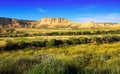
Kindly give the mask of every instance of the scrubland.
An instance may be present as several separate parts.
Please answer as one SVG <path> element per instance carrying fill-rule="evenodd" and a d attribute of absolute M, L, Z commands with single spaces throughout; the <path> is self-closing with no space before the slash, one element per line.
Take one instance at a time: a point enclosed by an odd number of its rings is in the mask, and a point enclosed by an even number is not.
<path fill-rule="evenodd" d="M 1 29 L 0 32 L 0 74 L 120 74 L 120 30 L 118 29 L 68 29 L 41 29 L 31 29 L 13 28 L 9 28 L 7 29 Z"/>

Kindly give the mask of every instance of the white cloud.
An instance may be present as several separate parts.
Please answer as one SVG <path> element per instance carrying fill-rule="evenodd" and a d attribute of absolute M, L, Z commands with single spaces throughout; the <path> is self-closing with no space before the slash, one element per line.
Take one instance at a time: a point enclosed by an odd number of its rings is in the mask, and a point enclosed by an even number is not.
<path fill-rule="evenodd" d="M 96 22 L 120 22 L 120 14 L 114 13 L 109 13 L 111 14 L 103 15 L 92 15 L 94 14 L 90 15 L 81 16 L 73 20 L 80 22 L 85 22 L 91 20 L 95 21 Z"/>
<path fill-rule="evenodd" d="M 37 10 L 42 13 L 46 13 L 47 11 L 47 10 L 40 8 L 37 9 Z"/>

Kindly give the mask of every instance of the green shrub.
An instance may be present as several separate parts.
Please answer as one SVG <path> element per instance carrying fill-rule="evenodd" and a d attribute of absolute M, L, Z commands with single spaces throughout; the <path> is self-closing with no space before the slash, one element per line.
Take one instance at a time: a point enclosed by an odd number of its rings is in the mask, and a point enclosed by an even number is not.
<path fill-rule="evenodd" d="M 28 33 L 24 33 L 23 36 L 24 37 L 30 36 L 30 34 Z"/>
<path fill-rule="evenodd" d="M 31 46 L 36 47 L 45 47 L 46 45 L 47 40 L 44 40 L 40 41 L 33 41 L 31 42 Z"/>
<path fill-rule="evenodd" d="M 60 60 L 55 59 L 55 57 L 51 56 L 48 57 L 47 55 L 45 59 L 44 57 L 41 62 L 42 63 L 40 63 L 36 65 L 35 65 L 29 69 L 29 70 L 24 73 L 26 74 L 65 74 L 65 68 L 64 63 Z"/>
<path fill-rule="evenodd" d="M 18 42 L 19 48 L 22 49 L 30 47 L 30 43 L 29 42 L 21 41 L 22 42 Z"/>
<path fill-rule="evenodd" d="M 58 46 L 63 44 L 62 40 L 51 39 L 47 42 L 47 46 Z"/>
<path fill-rule="evenodd" d="M 80 40 L 76 38 L 72 38 L 68 39 L 73 43 L 71 44 L 80 44 Z"/>
<path fill-rule="evenodd" d="M 10 40 L 5 41 L 7 42 L 6 46 L 5 47 L 6 50 L 13 50 L 17 48 L 18 46 L 16 45 L 18 44 Z"/>
<path fill-rule="evenodd" d="M 82 37 L 79 38 L 81 44 L 89 43 L 90 42 L 88 38 Z"/>
<path fill-rule="evenodd" d="M 69 40 L 63 40 L 64 45 L 63 43 L 63 45 L 68 46 L 66 45 L 71 45 L 73 43 Z"/>

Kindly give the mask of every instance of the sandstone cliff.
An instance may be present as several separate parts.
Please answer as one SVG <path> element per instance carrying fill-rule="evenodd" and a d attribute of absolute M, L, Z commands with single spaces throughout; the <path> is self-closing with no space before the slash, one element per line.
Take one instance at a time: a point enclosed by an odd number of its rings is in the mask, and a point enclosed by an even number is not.
<path fill-rule="evenodd" d="M 55 28 L 64 28 L 73 27 L 77 27 L 78 26 L 78 22 L 76 25 L 76 23 L 71 21 L 64 18 L 43 18 L 39 21 L 39 25 L 38 23 L 37 27 L 42 27 Z M 80 24 L 80 23 L 79 22 L 79 24 Z"/>
<path fill-rule="evenodd" d="M 64 18 L 42 18 L 40 22 L 42 24 L 53 24 L 64 23 L 68 22 L 68 20 Z"/>

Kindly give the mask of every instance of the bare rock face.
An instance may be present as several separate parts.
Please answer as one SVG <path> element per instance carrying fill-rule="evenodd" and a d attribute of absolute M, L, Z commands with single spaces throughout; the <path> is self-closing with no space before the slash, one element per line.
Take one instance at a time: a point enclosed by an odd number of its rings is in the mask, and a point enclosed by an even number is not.
<path fill-rule="evenodd" d="M 24 20 L 20 20 L 12 18 L 8 18 L 0 17 L 0 26 L 5 27 L 22 27 L 29 26 L 34 24 L 34 25 L 38 23 L 36 21 Z"/>
<path fill-rule="evenodd" d="M 35 26 L 39 23 L 37 21 L 33 20 L 18 20 L 20 21 L 20 25 L 24 27 L 28 27 L 35 28 Z"/>
<path fill-rule="evenodd" d="M 64 23 L 68 21 L 67 19 L 63 18 L 42 18 L 40 22 L 42 24 L 53 24 Z"/>
<path fill-rule="evenodd" d="M 0 23 L 2 26 L 6 26 L 18 23 L 18 20 L 14 19 L 6 18 L 1 17 L 0 19 Z"/>
<path fill-rule="evenodd" d="M 36 26 L 39 27 L 52 28 L 63 28 L 72 27 L 76 26 L 74 22 L 68 20 L 64 18 L 43 18 L 38 22 L 40 23 Z M 74 25 L 72 24 L 74 23 Z"/>

